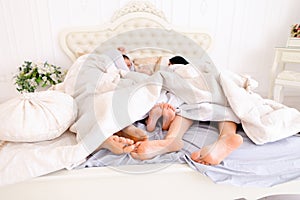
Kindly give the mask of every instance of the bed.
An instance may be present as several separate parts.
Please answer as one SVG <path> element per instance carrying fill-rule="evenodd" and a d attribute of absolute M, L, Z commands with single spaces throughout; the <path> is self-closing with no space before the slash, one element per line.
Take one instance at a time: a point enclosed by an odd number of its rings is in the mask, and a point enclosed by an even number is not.
<path fill-rule="evenodd" d="M 284 139 L 261 146 L 253 144 L 240 126 L 238 133 L 244 137 L 244 145 L 233 153 L 219 166 L 206 166 L 195 163 L 189 158 L 190 153 L 196 149 L 217 139 L 218 132 L 214 123 L 200 122 L 194 124 L 184 137 L 185 146 L 182 151 L 160 156 L 150 160 L 144 161 L 133 160 L 129 155 L 115 155 L 106 150 L 101 150 L 89 155 L 87 159 L 77 158 L 78 163 L 73 163 L 66 170 L 62 165 L 56 164 L 56 169 L 38 171 L 39 177 L 30 178 L 26 176 L 23 181 L 0 186 L 0 192 L 1 198 L 6 199 L 79 199 L 101 197 L 113 199 L 126 198 L 160 199 L 164 198 L 179 199 L 199 198 L 220 199 L 257 199 L 272 195 L 280 195 L 286 199 L 296 198 L 299 193 L 300 161 L 300 153 L 296 151 L 300 143 L 300 137 L 290 136 Z M 61 47 L 66 54 L 74 62 L 90 53 L 100 54 L 111 48 L 116 49 L 121 46 L 126 47 L 128 55 L 135 61 L 137 71 L 147 74 L 152 74 L 166 66 L 171 55 L 182 55 L 197 63 L 199 54 L 204 56 L 205 62 L 211 62 L 205 52 L 209 49 L 213 39 L 208 34 L 200 31 L 178 30 L 168 23 L 162 12 L 158 10 L 150 3 L 143 1 L 129 3 L 114 14 L 110 22 L 104 25 L 93 27 L 76 27 L 63 30 L 60 36 Z M 76 135 L 67 129 L 55 142 L 70 145 L 75 144 Z M 152 139 L 160 139 L 164 137 L 163 131 L 148 136 Z M 27 154 L 23 152 L 15 157 L 20 159 Z M 55 145 L 46 141 L 39 146 Z M 52 156 L 45 147 L 44 155 Z M 143 124 L 137 123 L 135 125 L 143 128 Z M 2 151 L 6 143 L 1 142 Z M 23 171 L 15 171 L 17 176 Z M 48 164 L 45 158 L 40 161 Z M 196 137 L 194 133 L 201 133 Z M 163 40 L 160 38 L 172 38 Z M 11 144 L 14 148 L 17 144 Z M 274 156 L 274 150 L 278 151 Z M 27 143 L 23 145 L 33 145 Z"/>

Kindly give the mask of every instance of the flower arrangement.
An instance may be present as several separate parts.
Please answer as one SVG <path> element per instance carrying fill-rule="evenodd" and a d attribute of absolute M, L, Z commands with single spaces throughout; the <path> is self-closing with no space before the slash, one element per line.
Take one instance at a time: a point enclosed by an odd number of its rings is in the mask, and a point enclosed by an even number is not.
<path fill-rule="evenodd" d="M 300 38 L 300 24 L 296 24 L 292 26 L 291 33 L 291 37 L 293 37 Z"/>
<path fill-rule="evenodd" d="M 64 77 L 65 73 L 62 72 L 60 67 L 47 63 L 48 62 L 42 63 L 35 63 L 28 61 L 24 61 L 24 62 L 20 68 L 19 66 L 19 72 L 15 77 L 15 84 L 18 85 L 16 89 L 20 92 L 35 92 L 35 91 L 39 86 L 43 87 L 55 85 L 58 83 L 62 82 Z"/>

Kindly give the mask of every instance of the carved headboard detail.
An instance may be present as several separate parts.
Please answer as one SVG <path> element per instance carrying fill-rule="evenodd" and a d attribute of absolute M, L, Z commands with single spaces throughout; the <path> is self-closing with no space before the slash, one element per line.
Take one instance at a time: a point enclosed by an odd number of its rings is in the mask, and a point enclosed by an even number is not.
<path fill-rule="evenodd" d="M 60 43 L 62 48 L 72 61 L 75 61 L 81 55 L 93 52 L 101 44 L 119 34 L 122 33 L 139 29 L 154 28 L 170 31 L 175 31 L 191 39 L 205 50 L 207 50 L 211 43 L 211 38 L 207 33 L 195 31 L 182 30 L 178 30 L 168 22 L 162 11 L 156 9 L 154 5 L 146 1 L 132 1 L 114 13 L 109 23 L 97 26 L 79 27 L 69 28 L 62 31 L 60 35 Z M 153 41 L 153 46 L 157 45 L 159 41 L 163 41 L 163 38 L 157 38 L 157 35 L 146 34 L 144 39 L 137 40 L 129 36 L 128 38 L 124 38 L 124 41 L 119 41 L 119 44 L 115 44 L 115 48 L 122 46 L 126 46 L 132 42 L 139 43 L 141 47 L 145 46 L 150 46 Z M 150 54 L 155 51 L 148 51 L 144 50 L 145 53 Z M 176 42 L 175 40 L 170 42 Z"/>

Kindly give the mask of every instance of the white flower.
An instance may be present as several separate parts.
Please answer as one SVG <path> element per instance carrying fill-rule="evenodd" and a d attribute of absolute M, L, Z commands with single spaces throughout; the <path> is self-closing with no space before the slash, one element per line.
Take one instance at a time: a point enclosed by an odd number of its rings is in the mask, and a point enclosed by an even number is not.
<path fill-rule="evenodd" d="M 49 66 L 48 67 L 48 73 L 52 74 L 53 73 L 57 70 L 51 65 Z"/>
<path fill-rule="evenodd" d="M 43 63 L 35 63 L 26 61 L 17 69 L 19 69 L 19 73 L 14 76 L 15 78 L 15 84 L 18 86 L 16 87 L 19 92 L 27 91 L 25 92 L 34 92 L 37 87 L 40 86 L 49 86 L 54 85 L 62 81 L 63 81 L 64 75 L 61 71 L 60 67 L 58 67 L 54 65 L 48 64 L 47 62 Z M 38 79 L 39 81 L 36 80 Z"/>
<path fill-rule="evenodd" d="M 50 77 L 55 83 L 58 83 L 58 80 L 56 74 L 51 74 Z"/>
<path fill-rule="evenodd" d="M 43 74 L 43 75 L 47 73 L 47 68 L 46 68 L 42 66 L 41 66 L 37 68 L 39 74 Z"/>
<path fill-rule="evenodd" d="M 34 87 L 38 86 L 38 85 L 34 78 L 29 80 L 28 81 L 30 85 L 30 86 Z"/>
<path fill-rule="evenodd" d="M 47 77 L 45 76 L 43 76 L 42 79 L 45 83 L 47 81 Z"/>

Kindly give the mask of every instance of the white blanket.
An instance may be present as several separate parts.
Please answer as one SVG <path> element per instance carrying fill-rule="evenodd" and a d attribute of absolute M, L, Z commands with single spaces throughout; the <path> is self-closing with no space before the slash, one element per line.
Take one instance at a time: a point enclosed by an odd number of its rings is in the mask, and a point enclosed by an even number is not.
<path fill-rule="evenodd" d="M 64 82 L 53 89 L 60 90 L 74 97 L 78 106 L 78 117 L 75 123 L 70 127 L 71 131 L 76 133 L 76 137 L 68 132 L 56 140 L 33 144 L 18 144 L 4 143 L 0 148 L 0 156 L 2 160 L 0 166 L 0 185 L 16 182 L 48 173 L 64 168 L 69 168 L 81 162 L 106 140 L 109 136 L 134 122 L 143 118 L 156 103 L 163 89 L 175 93 L 184 103 L 180 108 L 180 115 L 194 120 L 211 121 L 219 121 L 228 120 L 242 123 L 246 133 L 255 143 L 260 144 L 277 140 L 295 134 L 300 131 L 300 113 L 296 110 L 271 101 L 262 99 L 256 94 L 247 90 L 249 85 L 249 79 L 237 76 L 228 75 L 225 73 L 209 74 L 216 71 L 203 71 L 202 68 L 179 67 L 177 72 L 161 71 L 149 76 L 144 74 L 117 69 L 115 65 L 116 60 L 106 55 L 91 55 L 81 56 L 69 70 Z M 29 160 L 24 163 L 25 158 Z M 23 173 L 14 173 L 18 171 Z"/>
<path fill-rule="evenodd" d="M 181 66 L 180 74 L 168 71 L 160 71 L 150 76 L 140 73 L 123 71 L 114 66 L 114 60 L 105 55 L 95 55 L 91 54 L 80 58 L 75 63 L 70 70 L 64 82 L 64 91 L 74 97 L 79 109 L 78 113 L 78 118 L 70 130 L 77 133 L 77 140 L 83 142 L 87 151 L 91 153 L 106 139 L 114 133 L 133 123 L 138 120 L 142 119 L 157 102 L 163 90 L 170 91 L 186 103 L 179 107 L 179 115 L 195 120 L 208 121 L 219 121 L 228 120 L 238 122 L 240 121 L 228 105 L 226 98 L 221 95 L 213 95 L 201 71 L 191 66 Z"/>
<path fill-rule="evenodd" d="M 73 96 L 76 100 L 79 107 L 79 116 L 77 121 L 71 129 L 72 131 L 76 132 L 78 141 L 84 140 L 88 151 L 91 152 L 108 137 L 119 130 L 140 119 L 155 105 L 162 91 L 165 90 L 172 92 L 186 103 L 181 105 L 179 115 L 195 120 L 204 121 L 233 121 L 238 123 L 241 122 L 244 129 L 249 138 L 256 144 L 262 144 L 275 141 L 295 134 L 300 131 L 300 113 L 296 109 L 290 108 L 271 100 L 264 99 L 251 90 L 256 86 L 256 82 L 248 77 L 244 77 L 228 72 L 220 72 L 217 70 L 207 70 L 207 68 L 181 65 L 174 67 L 172 72 L 168 71 L 160 71 L 150 76 L 144 74 L 132 72 L 125 72 L 116 68 L 115 64 L 116 58 L 110 58 L 104 55 L 87 55 L 79 59 L 70 70 L 70 76 L 67 77 L 65 83 L 65 92 Z M 209 67 L 214 68 L 211 64 Z"/>
<path fill-rule="evenodd" d="M 240 119 L 244 130 L 248 137 L 256 144 L 263 144 L 279 140 L 290 136 L 296 134 L 300 131 L 300 115 L 299 111 L 293 108 L 288 107 L 284 105 L 268 99 L 264 99 L 260 96 L 250 90 L 247 90 L 247 82 L 251 81 L 248 78 L 245 83 L 246 87 L 242 87 L 231 79 L 229 73 L 221 73 L 220 78 L 220 82 L 229 103 L 231 107 L 235 113 Z"/>

